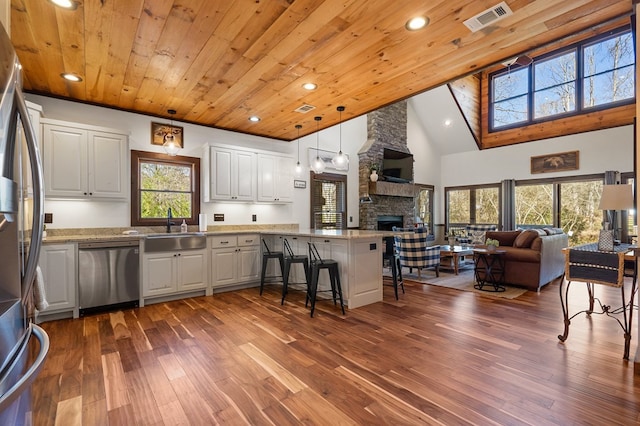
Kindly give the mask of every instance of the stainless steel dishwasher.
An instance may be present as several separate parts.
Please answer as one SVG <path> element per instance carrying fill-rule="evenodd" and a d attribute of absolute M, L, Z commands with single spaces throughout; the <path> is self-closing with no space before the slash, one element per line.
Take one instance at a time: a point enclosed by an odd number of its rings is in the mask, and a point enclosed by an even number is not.
<path fill-rule="evenodd" d="M 79 268 L 78 283 L 80 316 L 92 312 L 129 306 L 138 306 L 139 300 L 139 240 L 119 240 L 117 241 L 80 243 L 78 247 L 78 258 Z"/>

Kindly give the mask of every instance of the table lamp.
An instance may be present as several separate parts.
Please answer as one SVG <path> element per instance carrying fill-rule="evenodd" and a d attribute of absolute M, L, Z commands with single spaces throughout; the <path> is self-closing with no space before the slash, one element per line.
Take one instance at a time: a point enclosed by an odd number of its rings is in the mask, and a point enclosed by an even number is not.
<path fill-rule="evenodd" d="M 604 210 L 611 211 L 610 221 L 613 231 L 614 239 L 618 240 L 616 234 L 617 230 L 616 213 L 619 210 L 626 210 L 634 208 L 634 199 L 631 185 L 625 184 L 618 185 L 603 185 L 603 189 L 599 206 L 599 209 Z"/>

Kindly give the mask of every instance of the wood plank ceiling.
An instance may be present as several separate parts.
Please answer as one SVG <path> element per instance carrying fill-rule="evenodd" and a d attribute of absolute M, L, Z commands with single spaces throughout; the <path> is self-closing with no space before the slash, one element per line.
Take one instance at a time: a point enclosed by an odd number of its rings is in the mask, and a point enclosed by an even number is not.
<path fill-rule="evenodd" d="M 167 118 L 167 109 L 176 109 L 175 120 L 285 140 L 297 138 L 296 124 L 302 124 L 302 136 L 316 131 L 315 115 L 324 116 L 320 129 L 338 123 L 337 105 L 346 105 L 345 120 L 412 96 L 575 33 L 632 13 L 632 0 L 505 0 L 514 14 L 473 33 L 462 22 L 501 2 L 497 0 L 234 0 L 80 0 L 75 11 L 64 10 L 45 0 L 12 0 L 11 36 L 25 71 L 24 87 L 27 91 Z M 406 20 L 417 15 L 428 16 L 430 25 L 412 33 L 405 29 Z M 74 84 L 59 78 L 63 72 L 78 73 L 84 80 Z M 317 107 L 306 114 L 293 111 L 304 104 Z M 318 89 L 307 92 L 301 84 L 315 82 Z M 247 120 L 253 114 L 262 118 L 257 124 Z"/>

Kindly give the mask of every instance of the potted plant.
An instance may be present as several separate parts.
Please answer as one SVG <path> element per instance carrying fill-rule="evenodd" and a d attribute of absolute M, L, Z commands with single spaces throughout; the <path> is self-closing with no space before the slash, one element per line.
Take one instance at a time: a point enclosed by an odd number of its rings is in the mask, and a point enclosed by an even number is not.
<path fill-rule="evenodd" d="M 453 247 L 455 245 L 456 241 L 456 236 L 453 230 L 449 230 L 448 233 L 447 238 L 449 246 Z"/>
<path fill-rule="evenodd" d="M 487 238 L 486 242 L 487 250 L 491 251 L 495 251 L 499 244 L 498 240 L 489 238 Z"/>

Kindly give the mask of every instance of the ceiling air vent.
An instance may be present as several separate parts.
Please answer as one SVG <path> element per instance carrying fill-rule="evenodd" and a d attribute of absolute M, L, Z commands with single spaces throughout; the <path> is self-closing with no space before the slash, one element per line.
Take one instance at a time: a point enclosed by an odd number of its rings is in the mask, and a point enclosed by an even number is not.
<path fill-rule="evenodd" d="M 308 104 L 304 104 L 293 111 L 301 113 L 306 113 L 316 108 L 317 107 Z"/>
<path fill-rule="evenodd" d="M 473 33 L 497 21 L 513 14 L 512 11 L 504 1 L 492 7 L 463 22 Z"/>

